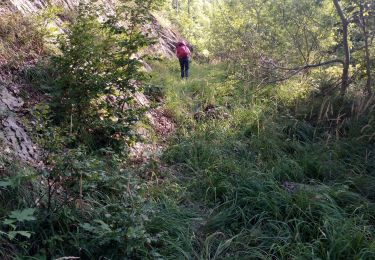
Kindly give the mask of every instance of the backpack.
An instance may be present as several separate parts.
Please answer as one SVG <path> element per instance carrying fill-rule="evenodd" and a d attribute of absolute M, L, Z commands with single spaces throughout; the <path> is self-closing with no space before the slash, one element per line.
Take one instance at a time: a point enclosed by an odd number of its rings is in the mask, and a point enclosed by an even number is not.
<path fill-rule="evenodd" d="M 181 58 L 185 58 L 188 57 L 188 56 L 190 52 L 187 46 L 185 45 L 181 45 L 177 46 L 176 50 L 176 54 L 179 59 Z"/>

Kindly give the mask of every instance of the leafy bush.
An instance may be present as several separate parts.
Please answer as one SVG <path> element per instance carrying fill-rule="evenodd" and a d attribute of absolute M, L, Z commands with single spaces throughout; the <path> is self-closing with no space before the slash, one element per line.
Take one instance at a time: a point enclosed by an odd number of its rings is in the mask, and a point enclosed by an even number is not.
<path fill-rule="evenodd" d="M 124 168 L 127 149 L 118 149 L 132 138 L 131 127 L 139 118 L 142 109 L 136 108 L 132 95 L 139 89 L 144 76 L 139 70 L 140 64 L 136 55 L 142 47 L 150 43 L 148 32 L 142 30 L 142 24 L 147 22 L 149 11 L 156 5 L 155 1 L 121 1 L 113 16 L 103 18 L 100 14 L 100 8 L 81 5 L 76 17 L 71 17 L 71 23 L 67 28 L 67 34 L 60 36 L 60 53 L 53 58 L 51 63 L 45 63 L 53 69 L 46 70 L 43 66 L 26 71 L 26 77 L 35 84 L 44 83 L 53 85 L 47 88 L 43 86 L 43 90 L 52 95 L 52 99 L 31 109 L 33 124 L 27 124 L 34 139 L 42 149 L 43 165 L 37 169 L 25 167 L 29 173 L 20 170 L 23 166 L 12 166 L 7 163 L 5 167 L 9 177 L 0 183 L 1 208 L 0 213 L 0 243 L 5 245 L 0 251 L 0 257 L 45 257 L 49 259 L 53 257 L 72 255 L 88 259 L 111 258 L 109 259 L 138 258 L 153 257 L 152 245 L 159 238 L 146 230 L 146 225 L 154 212 L 154 207 L 144 194 L 145 187 L 129 170 Z M 122 23 L 127 15 L 126 24 Z"/>
<path fill-rule="evenodd" d="M 53 110 L 57 121 L 66 128 L 70 127 L 71 131 L 77 135 L 79 140 L 92 147 L 116 146 L 129 140 L 131 126 L 138 120 L 141 111 L 135 108 L 134 104 L 133 95 L 136 91 L 140 91 L 138 82 L 145 77 L 139 69 L 141 65 L 136 56 L 140 49 L 150 43 L 149 38 L 139 28 L 138 21 L 139 17 L 129 20 L 127 25 L 120 25 L 121 12 L 109 18 L 104 22 L 100 22 L 96 11 L 87 6 L 81 6 L 76 19 L 68 28 L 68 33 L 60 38 L 61 54 L 53 59 L 56 72 L 56 78 L 53 90 Z"/>
<path fill-rule="evenodd" d="M 83 149 L 70 150 L 66 156 L 54 157 L 55 161 L 50 161 L 52 170 L 50 173 L 43 171 L 38 174 L 16 175 L 12 171 L 10 177 L 0 182 L 2 210 L 0 223 L 1 227 L 0 238 L 3 244 L 12 248 L 12 254 L 23 256 L 39 254 L 47 257 L 73 255 L 91 259 L 98 259 L 102 257 L 113 259 L 150 257 L 154 254 L 150 249 L 159 239 L 155 233 L 147 232 L 146 227 L 156 209 L 153 205 L 144 195 L 144 185 L 127 170 L 121 169 L 119 160 L 114 156 L 107 155 L 105 160 L 95 156 L 88 156 Z M 0 254 L 4 257 L 5 251 L 0 250 Z"/>

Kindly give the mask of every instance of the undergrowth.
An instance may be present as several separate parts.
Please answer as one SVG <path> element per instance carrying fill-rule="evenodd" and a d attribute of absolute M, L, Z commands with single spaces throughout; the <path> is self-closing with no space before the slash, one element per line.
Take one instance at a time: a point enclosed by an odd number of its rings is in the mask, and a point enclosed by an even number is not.
<path fill-rule="evenodd" d="M 47 30 L 44 27 L 42 30 L 40 24 L 30 17 L 25 17 L 15 11 L 14 13 L 2 13 L 0 17 L 0 67 L 3 71 L 20 69 L 25 66 L 35 63 L 35 60 L 46 54 L 49 51 L 44 42 Z"/>
<path fill-rule="evenodd" d="M 162 101 L 168 114 L 173 118 L 177 127 L 176 131 L 165 144 L 166 148 L 161 159 L 155 158 L 143 166 L 132 165 L 123 156 L 106 147 L 95 151 L 82 145 L 66 147 L 62 144 L 71 142 L 60 128 L 42 125 L 38 131 L 38 143 L 50 145 L 45 168 L 37 170 L 21 165 L 12 164 L 11 160 L 2 158 L 1 205 L 1 257 L 5 259 L 15 257 L 36 259 L 69 256 L 76 256 L 85 259 L 371 259 L 375 258 L 374 227 L 375 200 L 374 185 L 373 110 L 373 100 L 363 100 L 354 96 L 343 99 L 332 95 L 329 99 L 319 94 L 310 83 L 291 80 L 283 84 L 254 88 L 227 74 L 223 65 L 200 65 L 193 62 L 189 81 L 181 81 L 178 77 L 178 63 L 153 63 L 152 77 L 146 85 L 145 90 L 152 100 Z"/>
<path fill-rule="evenodd" d="M 43 163 L 35 168 L 22 164 L 7 154 L 0 154 L 0 259 L 49 259 L 69 257 L 90 259 L 375 259 L 375 145 L 375 99 L 362 96 L 353 82 L 346 96 L 337 95 L 336 83 L 322 73 L 311 73 L 276 84 L 258 85 L 242 81 L 230 74 L 224 64 L 191 64 L 191 77 L 186 81 L 180 80 L 178 61 L 151 62 L 153 70 L 150 81 L 139 70 L 140 62 L 136 57 L 140 48 L 151 44 L 148 33 L 143 35 L 139 25 L 146 23 L 150 8 L 159 2 L 149 1 L 120 1 L 123 5 L 115 16 L 104 22 L 98 18 L 100 10 L 82 9 L 84 15 L 60 14 L 68 23 L 64 29 L 70 31 L 64 36 L 60 34 L 60 50 L 53 54 L 48 39 L 49 27 L 15 13 L 0 15 L 0 70 L 12 73 L 21 70 L 25 78 L 43 98 L 45 103 L 24 110 L 31 119 L 27 127 L 33 139 L 43 151 Z M 133 124 L 141 119 L 132 96 L 142 86 L 155 107 L 163 103 L 164 114 L 174 120 L 176 131 L 159 143 L 164 149 L 161 158 L 156 155 L 145 164 L 134 164 L 127 159 L 128 148 L 133 142 Z M 43 19 L 52 20 L 58 10 L 50 10 Z M 140 127 L 151 130 L 145 118 Z M 118 26 L 123 19 L 129 23 Z M 54 55 L 54 60 L 43 57 Z"/>
<path fill-rule="evenodd" d="M 374 169 L 373 130 L 372 108 L 373 100 L 365 100 L 354 96 L 343 99 L 334 95 L 329 98 L 319 94 L 319 86 L 291 80 L 283 84 L 255 89 L 226 75 L 223 67 L 193 64 L 192 78 L 185 82 L 178 79 L 177 64 L 161 65 L 155 64 L 153 85 L 162 89 L 166 106 L 173 113 L 179 127 L 162 159 L 172 168 L 178 179 L 171 183 L 179 186 L 179 195 L 175 195 L 182 223 L 173 222 L 177 210 L 161 209 L 165 222 L 174 227 L 169 233 L 161 254 L 171 258 L 222 259 L 226 258 L 255 259 L 370 259 L 375 258 L 373 216 L 373 197 L 372 193 Z M 172 252 L 169 248 L 171 243 L 174 247 L 177 240 L 180 249 Z"/>

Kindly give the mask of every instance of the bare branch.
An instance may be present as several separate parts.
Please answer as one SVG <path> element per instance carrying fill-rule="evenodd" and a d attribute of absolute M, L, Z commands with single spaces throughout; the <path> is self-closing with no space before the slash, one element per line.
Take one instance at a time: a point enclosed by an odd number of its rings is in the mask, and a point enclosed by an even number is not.
<path fill-rule="evenodd" d="M 280 82 L 287 80 L 301 72 L 306 70 L 309 69 L 323 66 L 330 65 L 336 63 L 344 64 L 344 61 L 343 61 L 339 59 L 334 59 L 336 60 L 331 60 L 314 64 L 308 64 L 306 65 L 293 68 L 290 68 L 280 67 L 276 65 L 275 64 L 273 68 L 267 68 L 270 69 L 278 69 L 285 70 L 289 71 L 289 74 L 284 77 L 275 79 L 273 80 L 263 82 L 267 84 L 268 84 Z"/>
<path fill-rule="evenodd" d="M 292 71 L 301 71 L 306 69 L 319 67 L 322 66 L 330 65 L 335 63 L 339 63 L 344 64 L 344 61 L 340 59 L 333 59 L 335 60 L 331 60 L 314 64 L 308 64 L 306 65 L 293 68 L 277 67 L 276 68 L 278 69 Z"/>

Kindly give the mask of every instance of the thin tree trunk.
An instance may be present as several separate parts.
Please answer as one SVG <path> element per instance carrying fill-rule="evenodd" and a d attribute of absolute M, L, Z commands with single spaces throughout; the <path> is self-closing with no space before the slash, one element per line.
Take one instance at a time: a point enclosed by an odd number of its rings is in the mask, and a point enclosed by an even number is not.
<path fill-rule="evenodd" d="M 346 18 L 343 12 L 338 0 L 333 0 L 336 10 L 340 17 L 342 25 L 343 35 L 343 41 L 344 53 L 345 57 L 344 60 L 342 76 L 341 95 L 345 95 L 348 87 L 349 85 L 349 74 L 350 56 L 350 52 L 348 40 L 348 28 L 349 22 Z"/>
<path fill-rule="evenodd" d="M 361 25 L 363 33 L 365 46 L 365 55 L 366 69 L 367 79 L 365 91 L 367 95 L 371 95 L 372 94 L 371 83 L 372 83 L 371 72 L 370 57 L 368 40 L 368 36 L 366 24 L 366 21 L 364 17 L 364 4 L 362 0 L 360 3 L 360 13 Z"/>
<path fill-rule="evenodd" d="M 172 8 L 175 9 L 177 16 L 179 12 L 179 4 L 178 0 L 172 0 L 171 4 L 172 2 Z"/>

